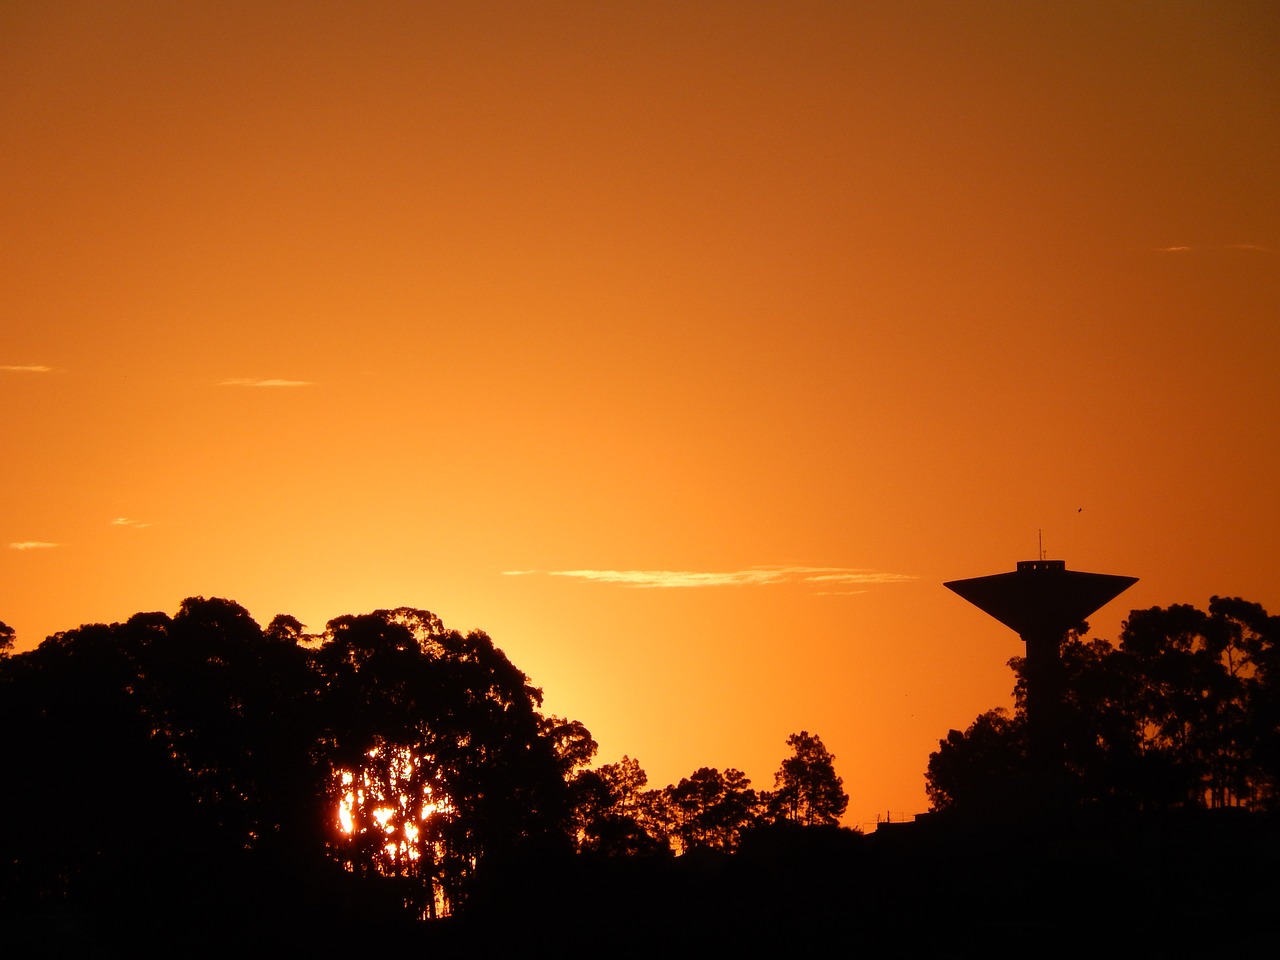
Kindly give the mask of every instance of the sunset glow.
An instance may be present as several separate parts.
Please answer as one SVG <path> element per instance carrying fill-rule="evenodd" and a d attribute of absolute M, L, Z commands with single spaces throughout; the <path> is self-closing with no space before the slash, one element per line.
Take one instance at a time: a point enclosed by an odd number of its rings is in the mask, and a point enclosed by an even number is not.
<path fill-rule="evenodd" d="M 434 861 L 442 853 L 443 843 L 438 836 L 423 836 L 424 827 L 434 818 L 450 816 L 453 812 L 451 804 L 422 779 L 424 761 L 407 749 L 375 747 L 367 751 L 368 765 L 358 771 L 342 770 L 336 773 L 336 822 L 344 840 L 365 847 L 363 834 L 372 833 L 377 837 L 372 846 L 381 848 L 381 855 L 374 860 L 378 870 L 387 876 L 402 875 L 413 871 L 426 853 Z M 447 900 L 437 890 L 437 908 L 447 912 Z"/>
<path fill-rule="evenodd" d="M 658 787 L 706 766 L 736 768 L 767 789 L 793 731 L 817 731 L 836 758 L 855 827 L 925 810 L 924 768 L 939 738 L 1011 699 L 1017 636 L 942 588 L 944 581 L 1007 571 L 1042 551 L 1073 568 L 1140 578 L 1092 619 L 1092 635 L 1114 638 L 1129 609 L 1239 595 L 1280 613 L 1275 555 L 1280 533 L 1280 5 L 1263 2 L 696 2 L 69 2 L 6 4 L 0 14 L 0 263 L 0 503 L 0 616 L 27 650 L 53 632 L 216 595 L 238 601 L 262 624 L 288 612 L 318 633 L 330 618 L 403 605 L 432 610 L 452 629 L 483 629 L 544 694 L 546 713 L 581 720 L 599 743 L 599 762 L 635 757 Z M 349 771 L 333 789 L 335 826 L 351 835 L 362 808 L 386 831 L 387 855 L 414 857 L 430 804 L 403 809 Z"/>

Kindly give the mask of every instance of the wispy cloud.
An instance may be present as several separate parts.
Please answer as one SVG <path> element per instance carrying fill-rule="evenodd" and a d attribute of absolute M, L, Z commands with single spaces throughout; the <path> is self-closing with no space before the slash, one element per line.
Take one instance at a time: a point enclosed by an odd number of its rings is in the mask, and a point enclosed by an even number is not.
<path fill-rule="evenodd" d="M 53 368 L 47 365 L 33 364 L 28 365 L 0 364 L 0 371 L 6 372 L 29 373 L 43 373 L 52 372 Z"/>
<path fill-rule="evenodd" d="M 1234 250 L 1273 255 L 1277 255 L 1278 251 L 1272 248 L 1260 245 L 1248 243 L 1234 243 L 1230 244 L 1202 245 L 1197 246 L 1189 245 L 1176 245 L 1152 248 L 1153 252 L 1180 254 L 1216 250 Z"/>
<path fill-rule="evenodd" d="M 125 517 L 117 517 L 110 521 L 111 525 L 123 527 L 132 527 L 140 529 L 148 527 L 153 524 Z"/>
<path fill-rule="evenodd" d="M 828 586 L 850 586 L 910 581 L 918 578 L 913 576 L 859 568 L 791 566 L 763 566 L 729 571 L 635 570 L 554 570 L 548 571 L 520 570 L 504 571 L 504 575 L 513 576 L 544 575 L 641 588 L 686 588 L 732 586 L 762 586 L 794 583 Z M 840 591 L 828 590 L 823 593 L 846 593 L 863 591 Z"/>
<path fill-rule="evenodd" d="M 12 542 L 8 545 L 12 549 L 21 551 L 51 549 L 61 545 L 57 543 L 38 541 L 22 541 L 20 542 Z"/>
<path fill-rule="evenodd" d="M 221 386 L 258 387 L 272 387 L 281 388 L 310 386 L 313 382 L 309 381 L 277 379 L 231 378 L 221 381 Z"/>
<path fill-rule="evenodd" d="M 812 574 L 801 577 L 808 582 L 838 585 L 880 583 L 909 581 L 919 579 L 913 575 L 898 574 L 862 569 L 820 568 L 813 568 Z M 796 568 L 806 570 L 811 568 Z"/>

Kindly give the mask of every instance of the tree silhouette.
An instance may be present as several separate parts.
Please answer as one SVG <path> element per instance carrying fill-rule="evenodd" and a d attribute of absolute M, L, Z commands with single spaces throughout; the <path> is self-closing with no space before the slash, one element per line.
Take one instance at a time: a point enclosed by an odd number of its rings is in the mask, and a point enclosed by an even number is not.
<path fill-rule="evenodd" d="M 261 910 L 315 887 L 339 867 L 369 890 L 431 917 L 462 908 L 477 878 L 534 851 L 569 850 L 572 812 L 566 778 L 595 748 L 588 731 L 579 722 L 545 719 L 538 710 L 541 695 L 483 633 L 449 631 L 429 612 L 405 608 L 337 618 L 313 639 L 292 616 L 278 615 L 264 632 L 239 604 L 193 596 L 175 614 L 141 613 L 120 624 L 86 626 L 52 636 L 31 652 L 0 657 L 0 725 L 23 734 L 0 738 L 0 768 L 6 771 L 6 789 L 0 792 L 0 850 L 5 851 L 0 898 L 34 900 L 68 897 L 97 902 L 117 889 L 160 902 L 197 888 L 219 903 L 243 889 L 236 911 Z M 254 902 L 252 876 L 261 876 L 271 897 Z"/>
<path fill-rule="evenodd" d="M 714 768 L 703 767 L 663 791 L 661 799 L 667 834 L 683 853 L 698 849 L 708 849 L 729 852 L 737 848 L 744 830 L 757 824 L 763 805 L 742 771 L 730 768 L 722 772 Z"/>
<path fill-rule="evenodd" d="M 788 737 L 787 743 L 794 753 L 783 761 L 775 776 L 775 788 L 768 800 L 768 811 L 775 819 L 785 820 L 805 826 L 836 825 L 847 807 L 848 801 L 841 778 L 835 774 L 834 758 L 818 736 L 802 731 Z"/>
<path fill-rule="evenodd" d="M 1280 621 L 1252 602 L 1213 597 L 1206 612 L 1187 605 L 1133 611 L 1123 626 L 1119 645 L 1084 638 L 1084 630 L 1070 634 L 1061 647 L 1063 683 L 1061 713 L 1066 798 L 1077 803 L 1117 805 L 1139 810 L 1235 806 L 1276 809 L 1280 750 L 1277 655 Z M 933 808 L 977 807 L 1025 801 L 1026 771 L 1024 660 L 1015 657 L 1015 714 L 1010 718 L 997 710 L 980 716 L 964 734 L 952 730 L 930 757 L 926 783 Z"/>
<path fill-rule="evenodd" d="M 452 912 L 462 905 L 473 877 L 488 865 L 516 855 L 522 847 L 567 839 L 572 810 L 564 774 L 594 747 L 584 727 L 571 722 L 548 723 L 537 710 L 542 696 L 483 633 L 449 631 L 429 612 L 403 608 L 330 621 L 314 658 L 323 681 L 322 712 L 326 719 L 325 756 L 336 830 L 330 845 L 350 871 L 410 880 L 423 897 L 417 906 L 427 917 Z"/>
<path fill-rule="evenodd" d="M 102 904 L 108 914 L 138 909 L 129 898 L 153 905 L 152 924 L 185 911 L 192 923 L 195 902 L 202 897 L 240 912 L 271 909 L 324 874 L 317 844 L 299 839 L 306 821 L 310 755 L 305 710 L 306 667 L 302 651 L 271 647 L 240 607 L 225 601 L 190 598 L 173 619 L 162 613 L 137 614 L 122 624 L 88 625 L 51 636 L 34 650 L 0 659 L 0 723 L 22 735 L 0 739 L 0 765 L 6 772 L 6 791 L 0 791 L 0 848 L 6 852 L 7 898 L 23 903 L 65 899 Z M 266 876 L 287 872 L 293 883 L 266 883 Z M 257 877 L 274 893 L 268 898 L 255 897 Z M 209 923 L 217 910 L 207 909 L 201 915 Z"/>
<path fill-rule="evenodd" d="M 951 730 L 930 758 L 926 779 L 926 790 L 932 809 L 943 810 L 960 804 L 972 808 L 1001 808 L 1022 801 L 1026 766 L 1025 721 L 1023 715 L 1012 717 L 1002 708 L 979 715 L 966 731 Z"/>
<path fill-rule="evenodd" d="M 848 801 L 829 750 L 807 730 L 791 735 L 771 793 L 755 791 L 741 770 L 707 767 L 658 790 L 633 758 L 589 768 L 598 746 L 583 723 L 541 713 L 541 694 L 484 633 L 451 631 L 431 612 L 406 607 L 338 617 L 317 635 L 283 613 L 262 630 L 244 608 L 227 599 L 190 597 L 172 614 L 143 611 L 118 624 L 89 624 L 51 636 L 33 650 L 12 653 L 12 631 L 0 628 L 0 921 L 34 918 L 16 952 L 42 940 L 47 918 L 64 910 L 93 930 L 113 931 L 105 955 L 135 951 L 140 935 L 169 947 L 181 937 L 221 956 L 272 933 L 280 944 L 320 954 L 367 948 L 371 935 L 395 948 L 547 953 L 572 942 L 616 944 L 618 930 L 649 932 L 644 952 L 672 942 L 748 952 L 822 947 L 816 933 L 862 937 L 845 912 L 851 901 L 888 909 L 885 942 L 900 945 L 902 924 L 919 922 L 918 902 L 953 903 L 945 918 L 963 930 L 987 910 L 984 890 L 1014 874 L 1059 892 L 1111 870 L 1132 847 L 1132 835 L 1076 869 L 1061 860 L 1061 834 L 1040 863 L 1028 862 L 1025 830 L 1003 845 L 998 830 L 930 832 L 965 819 L 938 816 L 930 826 L 867 838 L 837 825 Z M 1254 603 L 1214 597 L 1206 612 L 1179 606 L 1132 612 L 1117 646 L 1076 633 L 1063 644 L 1062 753 L 1069 799 L 1104 811 L 1157 810 L 1160 828 L 1218 805 L 1276 810 L 1280 744 L 1280 622 Z M 1015 659 L 1015 710 L 985 712 L 965 732 L 952 731 L 930 758 L 927 786 L 934 809 L 1003 810 L 1027 796 L 1023 664 Z M 1275 833 L 1215 829 L 1274 817 L 1215 818 L 1213 834 L 1182 834 L 1124 876 L 1125 892 L 1149 890 L 1148 905 L 1211 874 L 1218 882 L 1221 915 L 1234 918 L 1254 909 L 1233 898 L 1238 889 L 1264 890 L 1274 874 Z M 1036 891 L 1017 906 L 1046 925 L 1058 923 L 1058 898 Z M 1090 837 L 1099 823 L 1132 824 L 1130 816 L 1089 818 Z M 1192 851 L 1172 881 L 1164 875 L 1184 849 Z M 905 907 L 900 890 L 922 892 Z"/>
<path fill-rule="evenodd" d="M 663 790 L 645 790 L 648 780 L 647 774 L 637 760 L 625 755 L 620 761 L 580 772 L 571 783 L 575 799 L 575 817 L 577 844 L 581 852 L 612 857 L 649 856 L 669 853 L 665 818 L 661 808 Z"/>

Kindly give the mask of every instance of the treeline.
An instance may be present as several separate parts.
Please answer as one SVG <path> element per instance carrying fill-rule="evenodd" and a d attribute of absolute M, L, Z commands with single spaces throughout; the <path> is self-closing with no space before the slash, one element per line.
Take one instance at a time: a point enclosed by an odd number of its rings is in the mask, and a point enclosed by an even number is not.
<path fill-rule="evenodd" d="M 404 608 L 336 618 L 317 634 L 284 614 L 263 627 L 231 600 L 185 599 L 176 614 L 138 613 L 123 623 L 82 625 L 15 654 L 12 631 L 0 624 L 0 942 L 13 955 L 341 953 L 395 948 L 545 955 L 862 952 L 872 955 L 982 957 L 1053 941 L 1078 953 L 1123 929 L 1132 950 L 1195 954 L 1275 943 L 1280 925 L 1270 907 L 1280 856 L 1280 623 L 1255 603 L 1213 598 L 1206 613 L 1184 605 L 1133 612 L 1116 645 L 1074 634 L 1063 645 L 1062 778 L 1052 817 L 1018 818 L 1045 796 L 1028 766 L 1023 665 L 1015 659 L 1015 711 L 983 713 L 965 732 L 952 731 L 930 758 L 925 782 L 936 815 L 864 836 L 837 825 L 849 801 L 822 739 L 805 731 L 791 735 L 771 789 L 757 789 L 739 769 L 704 767 L 666 787 L 654 787 L 634 758 L 596 765 L 597 745 L 583 723 L 543 712 L 541 693 L 484 633 L 451 631 L 428 611 Z M 1198 890 L 1191 914 L 1173 890 Z"/>
<path fill-rule="evenodd" d="M 244 918 L 358 911 L 398 921 L 463 913 L 476 890 L 501 888 L 505 875 L 527 876 L 532 864 L 549 876 L 564 858 L 661 858 L 703 850 L 732 852 L 747 833 L 777 826 L 834 828 L 848 803 L 830 753 L 815 734 L 794 733 L 771 790 L 756 790 L 741 770 L 706 767 L 665 788 L 652 788 L 634 759 L 592 767 L 597 745 L 583 723 L 544 714 L 541 693 L 483 632 L 459 633 L 427 611 L 405 608 L 335 618 L 317 635 L 290 616 L 276 616 L 264 629 L 234 601 L 198 598 L 185 599 L 176 614 L 138 613 L 122 623 L 87 625 L 51 636 L 32 651 L 12 654 L 13 632 L 0 624 L 0 856 L 0 899 L 10 911 L 62 903 L 120 904 L 121 915 L 136 916 L 138 902 L 155 903 L 157 914 L 187 916 L 202 898 Z"/>
<path fill-rule="evenodd" d="M 741 770 L 704 767 L 675 784 L 659 789 L 645 789 L 647 776 L 638 762 L 630 758 L 577 773 L 570 782 L 575 798 L 576 820 L 573 831 L 578 851 L 613 856 L 633 856 L 709 850 L 731 853 L 739 848 L 744 832 L 766 825 L 784 823 L 808 827 L 837 825 L 849 802 L 840 777 L 835 774 L 834 759 L 818 736 L 802 731 L 786 739 L 792 750 L 775 775 L 775 790 L 755 790 Z"/>
<path fill-rule="evenodd" d="M 1154 813 L 1225 808 L 1280 813 L 1280 618 L 1269 615 L 1259 604 L 1236 598 L 1211 597 L 1207 612 L 1186 604 L 1133 611 L 1123 625 L 1118 643 L 1086 638 L 1087 625 L 1072 633 L 1061 647 L 1063 697 L 1058 709 L 1064 770 L 1056 785 L 1061 806 L 1117 812 Z M 1016 677 L 1014 713 L 996 709 L 983 713 L 964 732 L 952 730 L 929 759 L 926 784 L 933 809 L 998 817 L 1026 807 L 1032 787 L 1028 771 L 1025 664 L 1021 657 L 1009 661 Z"/>

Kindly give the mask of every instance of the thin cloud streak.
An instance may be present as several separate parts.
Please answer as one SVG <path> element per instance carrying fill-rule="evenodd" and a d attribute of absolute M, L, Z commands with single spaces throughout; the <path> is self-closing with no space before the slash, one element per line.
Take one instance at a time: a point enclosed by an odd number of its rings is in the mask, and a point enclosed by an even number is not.
<path fill-rule="evenodd" d="M 762 586 L 795 583 L 845 585 L 902 582 L 916 580 L 916 576 L 857 568 L 841 568 L 792 566 L 788 567 L 759 567 L 730 571 L 630 570 L 572 570 L 542 571 L 522 570 L 504 571 L 504 575 L 521 576 L 542 573 L 547 576 L 563 577 L 640 588 L 685 588 L 735 586 Z"/>
<path fill-rule="evenodd" d="M 310 386 L 313 382 L 295 380 L 275 379 L 231 378 L 221 381 L 221 386 L 262 387 L 269 387 L 281 388 Z"/>
<path fill-rule="evenodd" d="M 803 577 L 803 581 L 818 583 L 848 584 L 900 582 L 918 579 L 916 576 L 857 569 L 853 570 L 843 570 L 837 569 L 833 571 L 828 570 Z"/>
<path fill-rule="evenodd" d="M 111 526 L 125 526 L 140 529 L 150 527 L 151 523 L 124 517 L 118 517 L 110 521 Z"/>
<path fill-rule="evenodd" d="M 43 373 L 52 372 L 53 368 L 49 366 L 37 364 L 25 365 L 4 364 L 0 366 L 0 371 L 7 372 L 30 373 Z"/>
<path fill-rule="evenodd" d="M 12 549 L 22 551 L 51 549 L 61 546 L 57 543 L 38 541 L 22 541 L 20 542 L 11 542 L 8 546 Z"/>
<path fill-rule="evenodd" d="M 1233 243 L 1231 244 L 1207 245 L 1203 246 L 1179 245 L 1152 248 L 1154 252 L 1181 254 L 1212 250 L 1234 250 L 1276 255 L 1278 251 L 1265 246 L 1248 243 Z"/>

